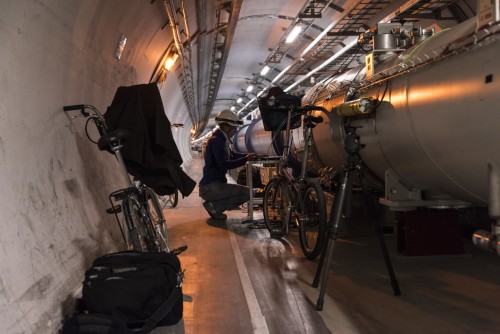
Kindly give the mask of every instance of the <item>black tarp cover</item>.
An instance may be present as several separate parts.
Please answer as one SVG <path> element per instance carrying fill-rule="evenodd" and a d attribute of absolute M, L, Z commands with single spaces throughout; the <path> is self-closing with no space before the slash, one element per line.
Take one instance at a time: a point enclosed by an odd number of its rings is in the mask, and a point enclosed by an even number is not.
<path fill-rule="evenodd" d="M 111 130 L 122 129 L 128 130 L 133 136 L 125 143 L 122 153 L 129 173 L 153 189 L 159 195 L 173 194 L 177 188 L 183 196 L 188 196 L 193 190 L 196 184 L 182 169 L 181 165 L 183 161 L 173 137 L 170 122 L 165 114 L 160 94 L 156 83 L 151 83 L 118 88 L 113 99 L 104 116 Z"/>

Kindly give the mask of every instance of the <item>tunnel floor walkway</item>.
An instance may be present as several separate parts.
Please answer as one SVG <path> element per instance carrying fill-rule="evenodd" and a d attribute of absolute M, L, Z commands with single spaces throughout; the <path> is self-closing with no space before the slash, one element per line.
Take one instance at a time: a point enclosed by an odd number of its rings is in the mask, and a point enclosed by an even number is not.
<path fill-rule="evenodd" d="M 376 237 L 370 236 L 341 238 L 335 246 L 332 267 L 327 286 L 323 311 L 315 311 L 319 290 L 311 287 L 317 263 L 305 259 L 300 248 L 297 231 L 293 230 L 282 240 L 271 239 L 266 229 L 250 229 L 244 222 L 248 214 L 242 210 L 230 211 L 225 221 L 211 219 L 202 206 L 197 187 L 188 198 L 180 198 L 177 208 L 165 209 L 171 248 L 187 244 L 189 248 L 179 256 L 185 275 L 183 287 L 184 317 L 177 325 L 155 329 L 153 333 L 221 334 L 238 333 L 472 333 L 500 333 L 500 258 L 475 248 L 465 240 L 466 254 L 458 256 L 425 257 L 409 258 L 397 253 L 395 236 L 387 236 L 386 240 L 402 295 L 394 296 Z M 196 157 L 188 174 L 198 182 L 201 177 L 203 160 Z M 254 219 L 262 218 L 262 211 L 255 211 Z"/>

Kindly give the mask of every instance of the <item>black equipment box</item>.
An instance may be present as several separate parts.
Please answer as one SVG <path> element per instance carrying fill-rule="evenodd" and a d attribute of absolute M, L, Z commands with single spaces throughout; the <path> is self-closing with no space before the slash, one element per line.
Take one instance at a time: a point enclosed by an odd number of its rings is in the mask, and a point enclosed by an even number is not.
<path fill-rule="evenodd" d="M 301 98 L 290 94 L 286 94 L 280 89 L 271 89 L 265 98 L 260 98 L 258 101 L 259 108 L 263 122 L 264 128 L 267 131 L 279 131 L 286 130 L 286 124 L 289 110 L 294 108 L 292 107 L 300 108 L 301 104 Z M 292 113 L 291 118 L 291 130 L 301 126 L 301 113 Z"/>

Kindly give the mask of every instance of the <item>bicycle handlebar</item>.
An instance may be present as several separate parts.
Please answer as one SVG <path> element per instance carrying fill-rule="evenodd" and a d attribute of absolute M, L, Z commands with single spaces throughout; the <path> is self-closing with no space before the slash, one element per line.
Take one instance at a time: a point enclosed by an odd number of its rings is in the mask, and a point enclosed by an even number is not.
<path fill-rule="evenodd" d="M 68 111 L 79 110 L 80 114 L 88 120 L 85 125 L 85 129 L 88 139 L 97 145 L 97 141 L 93 140 L 89 135 L 87 128 L 89 121 L 93 122 L 97 128 L 98 131 L 101 136 L 105 135 L 108 131 L 105 119 L 98 109 L 92 105 L 79 104 L 75 105 L 71 105 L 63 106 L 63 111 Z M 90 113 L 84 110 L 87 109 L 91 109 L 93 112 Z M 73 119 L 80 116 L 78 115 L 71 118 Z"/>
<path fill-rule="evenodd" d="M 83 110 L 85 107 L 85 105 L 81 104 L 77 105 L 75 105 L 63 106 L 63 110 L 65 111 L 78 110 Z"/>
<path fill-rule="evenodd" d="M 309 111 L 315 110 L 319 110 L 325 112 L 326 114 L 327 110 L 323 107 L 321 106 L 317 106 L 311 105 L 313 106 L 305 106 L 298 108 L 301 109 L 306 112 Z"/>
<path fill-rule="evenodd" d="M 85 117 L 89 117 L 90 115 L 90 113 L 86 112 L 84 108 L 89 107 L 82 104 L 78 104 L 80 105 L 75 105 L 63 106 L 63 110 L 66 111 L 79 110 L 81 114 Z"/>
<path fill-rule="evenodd" d="M 77 104 L 78 105 L 73 105 L 63 106 L 63 110 L 66 111 L 79 110 L 81 115 L 85 117 L 86 118 L 90 116 L 95 115 L 100 119 L 103 120 L 103 116 L 99 110 L 95 107 L 93 105 Z M 90 113 L 84 110 L 86 109 L 90 109 L 95 113 Z"/>

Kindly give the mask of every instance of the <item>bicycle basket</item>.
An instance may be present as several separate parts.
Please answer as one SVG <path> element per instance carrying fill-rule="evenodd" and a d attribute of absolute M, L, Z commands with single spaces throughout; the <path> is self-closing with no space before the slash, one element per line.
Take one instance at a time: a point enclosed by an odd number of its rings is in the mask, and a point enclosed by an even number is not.
<path fill-rule="evenodd" d="M 271 89 L 267 97 L 259 99 L 258 102 L 259 108 L 263 122 L 264 128 L 267 131 L 286 130 L 286 124 L 289 107 L 292 106 L 301 107 L 301 97 L 283 93 L 282 89 L 275 90 Z M 291 130 L 301 126 L 301 113 L 292 114 L 291 123 Z"/>

